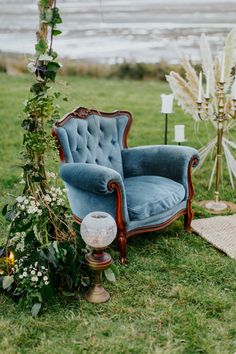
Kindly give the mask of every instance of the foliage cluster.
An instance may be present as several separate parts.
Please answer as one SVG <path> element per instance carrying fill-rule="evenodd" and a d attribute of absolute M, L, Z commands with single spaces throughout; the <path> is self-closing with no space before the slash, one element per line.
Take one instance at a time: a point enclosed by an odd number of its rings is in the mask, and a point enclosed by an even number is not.
<path fill-rule="evenodd" d="M 52 84 L 55 80 L 60 64 L 57 60 L 57 53 L 53 51 L 52 44 L 54 36 L 58 35 L 62 32 L 56 28 L 62 21 L 55 0 L 39 0 L 40 27 L 37 33 L 37 42 L 35 46 L 36 53 L 35 57 L 28 65 L 28 69 L 34 74 L 36 79 L 30 89 L 31 95 L 24 103 L 24 114 L 22 118 L 23 138 L 23 148 L 21 155 L 23 174 L 22 182 L 24 186 L 22 194 L 17 197 L 12 205 L 5 205 L 2 212 L 4 217 L 9 223 L 9 233 L 6 246 L 1 249 L 2 276 L 1 280 L 3 289 L 17 298 L 23 305 L 31 307 L 32 316 L 37 315 L 43 303 L 49 302 L 56 296 L 58 288 L 65 292 L 77 290 L 81 285 L 86 283 L 87 278 L 82 276 L 83 261 L 83 251 L 76 232 L 72 225 L 65 202 L 64 191 L 57 184 L 56 176 L 53 172 L 46 173 L 45 160 L 55 149 L 56 145 L 50 131 L 51 124 L 59 117 L 59 107 L 56 100 L 60 97 L 60 93 L 53 90 Z"/>

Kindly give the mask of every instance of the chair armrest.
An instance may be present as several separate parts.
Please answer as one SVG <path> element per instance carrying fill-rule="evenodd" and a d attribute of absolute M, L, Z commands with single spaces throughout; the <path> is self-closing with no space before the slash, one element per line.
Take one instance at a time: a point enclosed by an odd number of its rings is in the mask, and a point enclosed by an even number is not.
<path fill-rule="evenodd" d="M 188 189 L 188 172 L 190 163 L 194 166 L 198 165 L 199 155 L 197 150 L 191 147 L 170 145 L 158 145 L 154 146 L 148 146 L 138 147 L 122 150 L 123 168 L 125 178 L 134 176 L 147 175 L 155 175 L 169 178 L 184 185 L 187 191 Z"/>
<path fill-rule="evenodd" d="M 108 187 L 109 182 L 114 181 L 119 184 L 123 185 L 122 179 L 119 173 L 112 169 L 102 166 L 94 164 L 82 163 L 66 163 L 61 165 L 60 172 L 61 177 L 65 182 L 74 187 L 85 190 L 91 192 L 102 194 L 107 194 L 113 192 Z"/>

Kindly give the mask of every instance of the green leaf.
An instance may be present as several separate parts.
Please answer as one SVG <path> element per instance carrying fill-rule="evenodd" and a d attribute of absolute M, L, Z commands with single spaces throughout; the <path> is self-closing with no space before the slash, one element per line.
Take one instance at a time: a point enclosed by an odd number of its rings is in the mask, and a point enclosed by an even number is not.
<path fill-rule="evenodd" d="M 119 276 L 119 270 L 115 263 L 112 263 L 110 267 L 110 268 L 113 272 L 114 273 L 116 278 L 120 277 Z"/>
<path fill-rule="evenodd" d="M 58 255 L 59 253 L 58 244 L 56 240 L 54 241 L 53 242 L 53 247 Z"/>
<path fill-rule="evenodd" d="M 35 46 L 35 48 L 36 52 L 40 54 L 44 54 L 47 50 L 48 46 L 47 42 L 43 39 L 41 38 Z"/>
<path fill-rule="evenodd" d="M 37 317 L 38 314 L 41 308 L 42 304 L 43 303 L 36 303 L 32 306 L 31 311 L 31 313 L 33 317 Z"/>
<path fill-rule="evenodd" d="M 53 36 L 56 36 L 61 34 L 62 32 L 62 31 L 54 29 L 52 32 Z"/>
<path fill-rule="evenodd" d="M 104 274 L 107 280 L 111 282 L 116 282 L 116 278 L 114 273 L 110 267 L 104 271 Z"/>
<path fill-rule="evenodd" d="M 62 291 L 62 294 L 66 297 L 73 297 L 77 295 L 77 293 L 75 292 Z"/>
<path fill-rule="evenodd" d="M 2 285 L 3 289 L 6 289 L 10 287 L 14 281 L 14 276 L 12 275 L 10 276 L 4 276 L 3 278 Z"/>
<path fill-rule="evenodd" d="M 40 0 L 40 4 L 41 6 L 45 6 L 45 7 L 49 6 L 49 0 Z"/>
<path fill-rule="evenodd" d="M 7 204 L 3 207 L 2 211 L 2 215 L 5 216 L 8 210 L 8 204 Z"/>
<path fill-rule="evenodd" d="M 60 69 L 60 64 L 56 62 L 49 62 L 47 65 L 47 71 L 51 71 L 56 72 Z"/>

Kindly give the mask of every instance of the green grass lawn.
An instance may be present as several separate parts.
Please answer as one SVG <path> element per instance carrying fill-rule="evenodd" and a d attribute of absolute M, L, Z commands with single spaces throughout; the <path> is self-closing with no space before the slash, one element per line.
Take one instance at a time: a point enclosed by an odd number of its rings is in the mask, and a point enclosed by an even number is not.
<path fill-rule="evenodd" d="M 118 262 L 119 253 L 115 247 L 110 251 L 120 271 L 120 276 L 116 284 L 105 283 L 112 295 L 112 301 L 102 305 L 92 305 L 82 299 L 57 301 L 53 306 L 44 310 L 39 318 L 33 319 L 6 296 L 0 294 L 0 353 L 7 353 L 158 353 L 177 353 L 194 354 L 198 353 L 233 354 L 236 350 L 236 262 L 213 248 L 199 237 L 184 232 L 181 218 L 164 231 L 142 235 L 129 240 L 128 245 L 129 266 L 123 268 Z M 80 105 L 106 111 L 125 109 L 133 112 L 134 120 L 129 141 L 129 146 L 163 143 L 164 118 L 160 113 L 160 93 L 170 92 L 167 84 L 154 81 L 129 81 L 66 77 L 58 80 L 59 89 L 68 95 L 69 101 L 61 104 L 62 115 Z M 0 184 L 1 206 L 11 199 L 11 195 L 16 196 L 21 187 L 18 183 L 20 179 L 19 154 L 21 147 L 22 134 L 19 117 L 32 80 L 30 76 L 11 77 L 1 74 L 0 79 L 0 121 L 1 143 Z M 194 132 L 194 123 L 191 117 L 185 116 L 179 108 L 175 106 L 175 114 L 169 117 L 169 142 L 172 143 L 174 136 L 174 125 L 184 123 L 186 127 L 187 144 L 199 148 L 213 132 L 202 122 L 198 137 Z M 211 160 L 194 177 L 196 200 L 213 197 L 213 191 L 207 190 L 211 167 Z M 236 202 L 236 193 L 232 193 L 226 174 L 222 190 L 222 198 Z M 6 236 L 6 224 L 0 218 L 0 237 L 3 242 Z M 195 207 L 197 217 L 207 215 L 199 208 Z M 59 167 L 59 162 L 49 161 L 49 165 Z"/>

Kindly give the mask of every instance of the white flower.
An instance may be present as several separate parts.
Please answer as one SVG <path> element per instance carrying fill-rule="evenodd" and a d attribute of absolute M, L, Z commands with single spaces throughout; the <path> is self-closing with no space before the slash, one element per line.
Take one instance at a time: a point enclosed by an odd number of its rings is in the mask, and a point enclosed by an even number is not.
<path fill-rule="evenodd" d="M 35 206 L 29 206 L 27 212 L 28 210 L 28 214 L 34 214 L 38 212 L 38 208 Z"/>
<path fill-rule="evenodd" d="M 25 205 L 23 204 L 24 205 L 20 205 L 21 210 L 25 210 Z"/>
<path fill-rule="evenodd" d="M 45 285 L 48 285 L 49 283 L 49 281 L 45 281 Z"/>
<path fill-rule="evenodd" d="M 35 262 L 34 266 L 35 265 L 36 268 L 38 266 L 38 262 Z"/>
<path fill-rule="evenodd" d="M 57 205 L 63 205 L 64 202 L 63 199 L 59 198 L 57 202 Z"/>
<path fill-rule="evenodd" d="M 30 279 L 34 282 L 37 282 L 38 281 L 38 277 L 36 276 L 35 276 Z"/>
<path fill-rule="evenodd" d="M 29 200 L 27 199 L 25 199 L 24 202 L 25 205 L 29 204 Z"/>
<path fill-rule="evenodd" d="M 46 276 L 44 276 L 43 279 L 45 282 L 48 281 L 48 277 Z"/>
<path fill-rule="evenodd" d="M 40 271 L 37 273 L 37 277 L 38 275 L 39 277 L 43 275 L 42 274 Z"/>
<path fill-rule="evenodd" d="M 49 178 L 56 179 L 57 177 L 57 175 L 55 173 L 51 172 L 47 172 L 47 177 Z"/>
<path fill-rule="evenodd" d="M 37 274 L 36 273 L 35 270 L 32 270 L 31 273 L 33 275 Z"/>
<path fill-rule="evenodd" d="M 35 73 L 36 71 L 36 67 L 34 62 L 29 62 L 31 63 L 28 63 L 27 67 L 28 69 L 31 73 Z"/>
<path fill-rule="evenodd" d="M 22 274 L 18 276 L 20 277 L 18 278 L 23 279 L 23 275 Z"/>
<path fill-rule="evenodd" d="M 44 270 L 46 269 L 45 266 L 40 267 Z"/>
<path fill-rule="evenodd" d="M 44 199 L 45 201 L 50 203 L 51 202 L 51 198 L 49 194 L 46 194 L 44 197 Z"/>
<path fill-rule="evenodd" d="M 23 277 L 27 277 L 27 272 L 23 272 Z"/>
<path fill-rule="evenodd" d="M 23 270 L 25 273 L 27 271 L 27 267 L 26 266 Z"/>
<path fill-rule="evenodd" d="M 23 203 L 26 197 L 24 196 L 18 196 L 16 199 L 17 202 L 19 203 Z"/>

